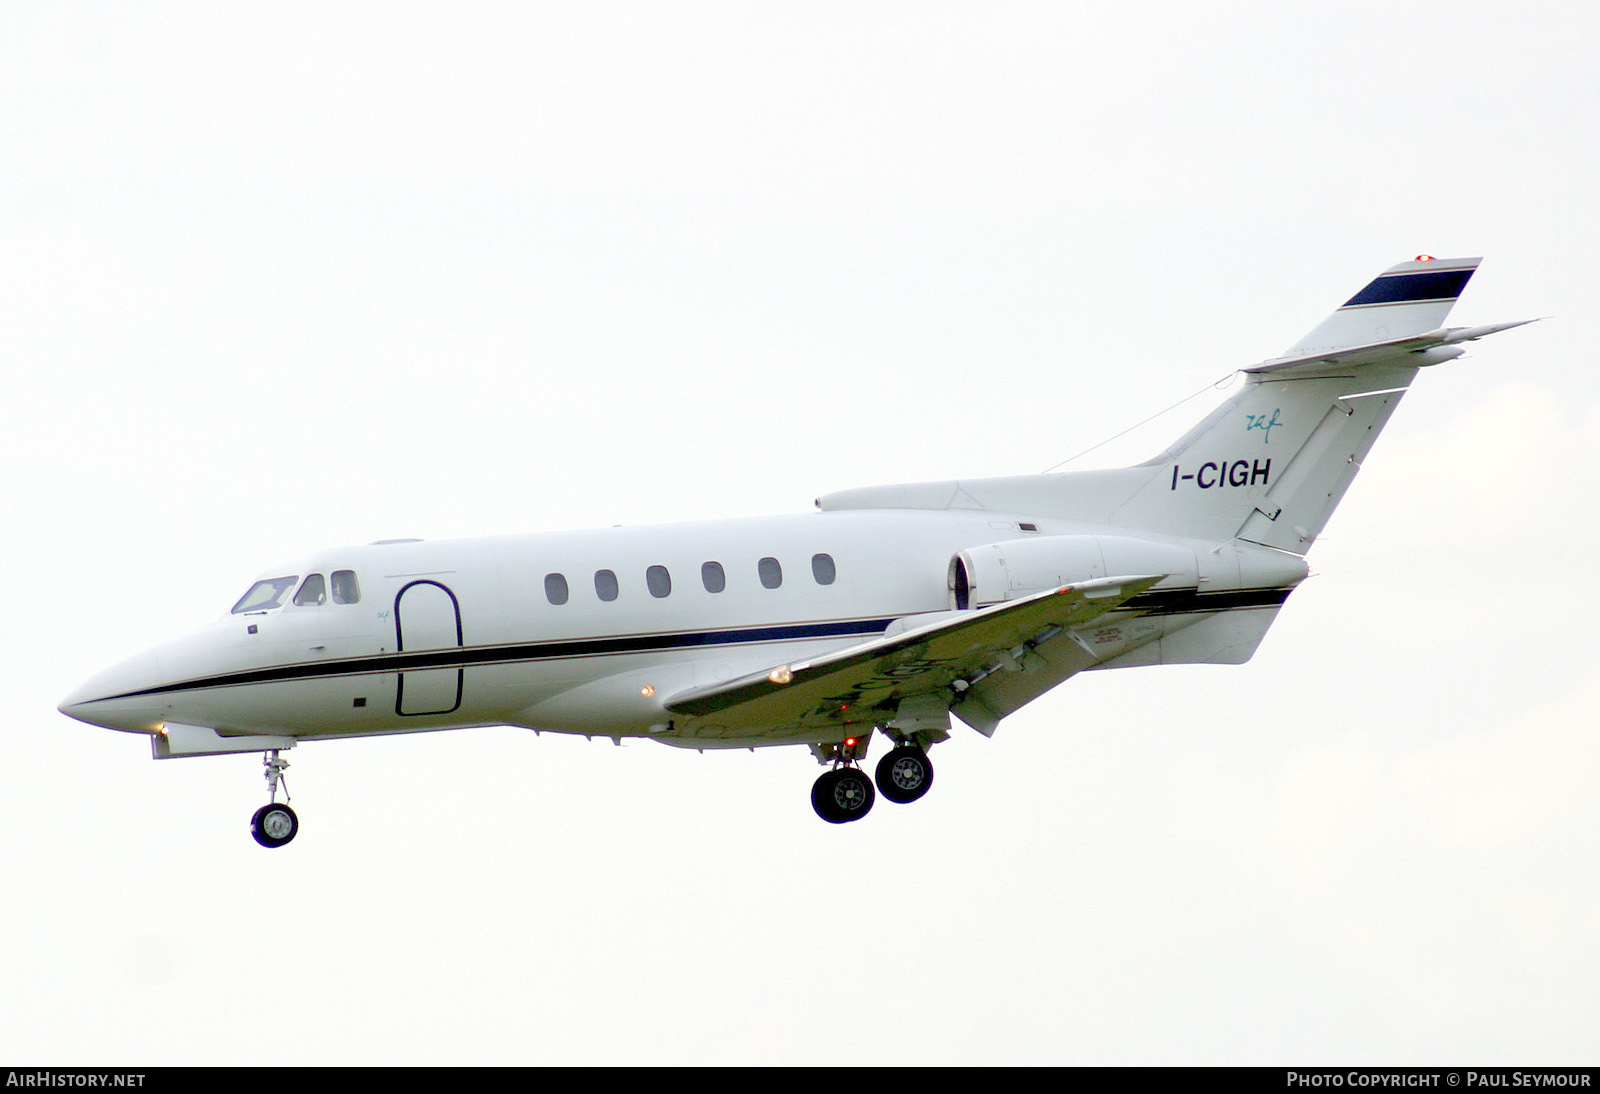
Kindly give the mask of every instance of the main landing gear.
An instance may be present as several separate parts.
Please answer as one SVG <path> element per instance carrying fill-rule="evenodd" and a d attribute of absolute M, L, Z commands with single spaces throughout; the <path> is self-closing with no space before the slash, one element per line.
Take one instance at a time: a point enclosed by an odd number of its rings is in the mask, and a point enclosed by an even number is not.
<path fill-rule="evenodd" d="M 902 743 L 881 758 L 876 768 L 875 775 L 878 788 L 889 801 L 903 804 L 917 800 L 927 792 L 933 780 L 933 767 L 924 750 L 914 744 Z"/>
<path fill-rule="evenodd" d="M 289 762 L 280 758 L 278 750 L 271 750 L 264 755 L 265 776 L 269 790 L 269 803 L 256 811 L 251 820 L 251 834 L 260 845 L 270 848 L 280 847 L 291 841 L 298 832 L 298 818 L 287 802 L 288 796 L 284 774 Z M 284 785 L 286 803 L 276 803 L 275 799 L 280 782 Z"/>
<path fill-rule="evenodd" d="M 812 804 L 818 815 L 828 823 L 841 824 L 860 819 L 870 811 L 875 799 L 872 783 L 859 768 L 845 766 L 826 771 L 815 782 L 812 789 Z"/>
<path fill-rule="evenodd" d="M 818 777 L 813 786 L 811 797 L 814 810 L 825 821 L 836 825 L 862 819 L 871 810 L 876 798 L 873 783 L 856 764 L 866 753 L 866 737 L 849 739 L 836 745 L 812 746 L 821 762 L 836 765 Z M 933 768 L 923 748 L 909 739 L 904 739 L 880 760 L 875 771 L 876 789 L 889 801 L 902 804 L 914 801 L 925 795 L 933 780 Z"/>

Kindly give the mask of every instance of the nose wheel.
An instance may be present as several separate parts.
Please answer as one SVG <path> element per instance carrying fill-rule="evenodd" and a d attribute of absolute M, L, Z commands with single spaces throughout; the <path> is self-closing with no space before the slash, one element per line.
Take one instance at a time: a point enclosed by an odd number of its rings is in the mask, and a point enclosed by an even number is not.
<path fill-rule="evenodd" d="M 269 803 L 256 811 L 251 820 L 251 836 L 263 847 L 273 848 L 283 846 L 292 840 L 298 832 L 298 817 L 287 803 L 277 803 L 275 799 L 279 786 L 283 784 L 286 800 L 288 796 L 284 774 L 289 762 L 281 759 L 278 750 L 271 750 L 264 755 L 263 763 L 269 791 Z"/>
<path fill-rule="evenodd" d="M 260 845 L 270 848 L 281 846 L 291 841 L 298 831 L 298 817 L 287 804 L 273 803 L 262 807 L 256 811 L 251 820 L 251 834 Z"/>

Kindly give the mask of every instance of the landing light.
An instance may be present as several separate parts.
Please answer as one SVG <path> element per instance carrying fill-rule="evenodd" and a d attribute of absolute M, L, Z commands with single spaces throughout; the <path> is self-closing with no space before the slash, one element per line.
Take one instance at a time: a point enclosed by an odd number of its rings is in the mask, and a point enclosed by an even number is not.
<path fill-rule="evenodd" d="M 655 691 L 653 685 L 646 684 L 640 689 L 640 694 L 645 697 L 650 697 L 654 695 Z"/>
<path fill-rule="evenodd" d="M 770 682 L 781 685 L 790 683 L 792 680 L 792 672 L 790 667 L 786 665 L 775 668 L 769 672 L 768 677 Z"/>

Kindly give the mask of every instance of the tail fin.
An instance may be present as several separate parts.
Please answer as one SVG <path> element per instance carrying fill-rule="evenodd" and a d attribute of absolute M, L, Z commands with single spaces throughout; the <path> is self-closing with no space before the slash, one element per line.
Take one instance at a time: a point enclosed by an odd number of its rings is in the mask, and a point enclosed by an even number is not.
<path fill-rule="evenodd" d="M 1116 512 L 1115 523 L 1214 540 L 1240 539 L 1303 555 L 1318 536 L 1419 368 L 1461 356 L 1460 343 L 1520 324 L 1438 329 L 1480 261 L 1476 258 L 1437 260 L 1422 258 L 1387 269 L 1306 336 L 1285 356 L 1245 370 L 1245 387 L 1161 455 L 1143 465 L 1161 469 Z"/>
<path fill-rule="evenodd" d="M 1244 370 L 1244 387 L 1159 456 L 1130 468 L 875 487 L 826 495 L 816 502 L 821 509 L 968 509 L 1043 516 L 1221 542 L 1240 539 L 1303 556 L 1319 535 L 1418 370 L 1462 355 L 1461 344 L 1532 320 L 1467 328 L 1439 328 L 1479 263 L 1477 258 L 1435 260 L 1424 257 L 1386 269 L 1283 356 Z"/>

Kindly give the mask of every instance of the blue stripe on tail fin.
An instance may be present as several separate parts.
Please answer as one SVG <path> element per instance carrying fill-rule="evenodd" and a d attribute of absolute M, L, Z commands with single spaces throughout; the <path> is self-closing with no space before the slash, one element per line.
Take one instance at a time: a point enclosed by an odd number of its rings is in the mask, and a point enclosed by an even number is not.
<path fill-rule="evenodd" d="M 1456 301 L 1474 271 L 1466 269 L 1394 273 L 1385 273 L 1371 282 L 1345 304 L 1346 308 L 1370 305 L 1414 303 L 1426 301 Z"/>
<path fill-rule="evenodd" d="M 1283 357 L 1297 357 L 1414 336 L 1439 329 L 1482 259 L 1476 258 L 1434 259 L 1428 255 L 1386 269 L 1286 352 Z"/>

